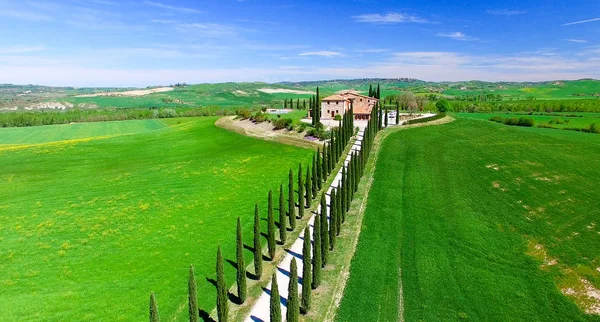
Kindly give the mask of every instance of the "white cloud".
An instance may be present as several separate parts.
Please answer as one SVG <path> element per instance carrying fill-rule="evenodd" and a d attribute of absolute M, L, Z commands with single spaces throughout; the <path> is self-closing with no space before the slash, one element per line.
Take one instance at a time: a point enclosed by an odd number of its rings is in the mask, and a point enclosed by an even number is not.
<path fill-rule="evenodd" d="M 38 22 L 36 21 L 47 21 L 54 20 L 49 16 L 28 11 L 9 9 L 2 9 L 0 12 L 0 16 L 4 16 L 21 20 Z"/>
<path fill-rule="evenodd" d="M 437 36 L 442 37 L 451 38 L 456 40 L 465 41 L 476 41 L 480 39 L 474 37 L 468 36 L 465 34 L 461 32 L 452 32 L 450 33 L 438 33 Z"/>
<path fill-rule="evenodd" d="M 356 52 L 363 53 L 381 53 L 391 51 L 388 49 L 379 48 L 375 48 L 373 49 L 366 49 L 356 50 Z"/>
<path fill-rule="evenodd" d="M 380 14 L 365 14 L 351 17 L 357 22 L 370 23 L 386 24 L 401 23 L 428 23 L 427 19 L 424 19 L 404 13 L 389 13 L 384 15 Z"/>
<path fill-rule="evenodd" d="M 498 9 L 492 9 L 485 11 L 489 14 L 496 15 L 501 15 L 508 16 L 524 14 L 527 12 L 525 11 L 518 10 Z"/>
<path fill-rule="evenodd" d="M 572 42 L 577 43 L 585 43 L 589 42 L 587 40 L 577 39 L 564 39 L 564 41 Z"/>
<path fill-rule="evenodd" d="M 304 52 L 299 54 L 299 56 L 313 56 L 332 57 L 337 57 L 344 56 L 342 53 L 333 51 L 316 51 L 312 52 Z"/>
<path fill-rule="evenodd" d="M 566 23 L 561 25 L 563 26 L 567 26 L 571 25 L 587 23 L 591 22 L 600 21 L 600 18 L 594 18 L 592 19 L 584 20 L 572 22 Z"/>
<path fill-rule="evenodd" d="M 144 4 L 158 8 L 163 9 L 174 11 L 177 11 L 183 13 L 195 14 L 202 13 L 202 11 L 195 9 L 191 8 L 174 6 L 158 2 L 150 1 L 145 1 Z"/>

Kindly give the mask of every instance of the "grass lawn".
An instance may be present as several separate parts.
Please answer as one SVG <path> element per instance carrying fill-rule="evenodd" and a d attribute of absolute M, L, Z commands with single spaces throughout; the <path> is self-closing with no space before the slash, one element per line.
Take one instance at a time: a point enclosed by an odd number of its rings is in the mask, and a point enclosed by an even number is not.
<path fill-rule="evenodd" d="M 600 157 L 600 135 L 548 129 L 510 127 L 486 121 L 460 118 L 450 124 L 399 131 L 389 136 L 384 143 L 378 160 L 358 246 L 352 264 L 350 277 L 337 317 L 337 321 L 396 321 L 401 314 L 399 303 L 403 301 L 404 321 L 591 321 L 600 321 L 599 317 L 584 313 L 594 304 L 585 293 L 600 286 L 600 230 L 597 225 L 600 214 L 597 197 L 600 193 L 597 161 Z M 567 297 L 561 291 L 572 294 Z"/>
<path fill-rule="evenodd" d="M 588 128 L 590 124 L 594 123 L 600 127 L 600 113 L 579 113 L 575 112 L 571 113 L 567 112 L 561 113 L 552 113 L 553 115 L 538 115 L 541 113 L 536 113 L 533 115 L 527 115 L 527 113 L 517 113 L 497 112 L 495 113 L 457 113 L 457 116 L 462 117 L 488 120 L 494 116 L 499 116 L 505 118 L 513 118 L 526 117 L 533 118 L 535 122 L 535 126 L 541 125 L 550 126 L 560 129 L 569 128 Z"/>
<path fill-rule="evenodd" d="M 0 151 L 0 193 L 3 197 L 0 203 L 0 315 L 4 321 L 142 321 L 147 319 L 149 292 L 156 292 L 161 317 L 165 321 L 187 321 L 187 283 L 189 264 L 196 268 L 200 308 L 209 312 L 215 307 L 215 289 L 207 278 L 213 278 L 217 245 L 221 243 L 225 259 L 235 260 L 235 224 L 237 216 L 242 216 L 245 243 L 251 245 L 254 202 L 258 202 L 266 218 L 267 191 L 286 181 L 289 168 L 297 169 L 298 162 L 307 162 L 312 156 L 312 151 L 246 137 L 215 127 L 215 118 L 166 119 L 162 124 L 142 123 L 137 134 L 85 141 L 64 141 Z M 14 130 L 44 131 L 44 136 L 68 138 L 62 125 Z M 226 263 L 226 280 L 231 285 L 235 280 L 234 267 Z M 80 129 L 70 133 L 98 134 L 94 129 Z M 127 134 L 138 125 L 121 127 Z M 246 251 L 246 260 L 249 264 L 253 255 Z M 146 131 L 155 126 L 163 129 Z M 99 124 L 84 124 L 93 128 Z M 101 123 L 109 128 L 112 123 Z M 61 133 L 52 134 L 51 128 Z"/>

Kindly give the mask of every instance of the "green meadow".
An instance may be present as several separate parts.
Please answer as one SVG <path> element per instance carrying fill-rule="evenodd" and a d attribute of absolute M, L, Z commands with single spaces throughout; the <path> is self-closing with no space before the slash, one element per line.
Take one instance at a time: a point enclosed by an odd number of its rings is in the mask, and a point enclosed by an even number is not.
<path fill-rule="evenodd" d="M 597 225 L 600 214 L 598 199 L 600 194 L 598 161 L 600 157 L 600 135 L 549 129 L 513 127 L 459 116 L 457 120 L 449 124 L 396 131 L 384 141 L 378 159 L 359 241 L 352 263 L 350 276 L 337 316 L 337 321 L 396 321 L 402 317 L 408 321 L 600 321 L 599 316 L 585 313 L 595 308 L 589 294 L 600 287 L 600 230 Z"/>
<path fill-rule="evenodd" d="M 27 128 L 25 133 L 17 129 L 2 129 L 0 149 L 0 193 L 3 197 L 0 202 L 0 311 L 2 321 L 142 321 L 147 319 L 149 292 L 155 292 L 163 321 L 187 321 L 187 282 L 189 265 L 193 264 L 196 270 L 200 308 L 209 313 L 215 306 L 214 272 L 217 245 L 222 245 L 225 259 L 235 260 L 235 218 L 241 216 L 246 244 L 251 244 L 253 209 L 256 202 L 265 211 L 267 192 L 287 180 L 288 169 L 311 159 L 312 151 L 246 137 L 215 127 L 216 117 L 78 124 Z M 235 282 L 235 269 L 228 263 L 225 268 L 227 282 L 231 285 Z M 246 259 L 249 264 L 253 255 L 247 250 Z"/>
<path fill-rule="evenodd" d="M 536 113 L 532 115 L 528 113 L 517 113 L 497 112 L 495 113 L 456 113 L 460 117 L 477 119 L 488 120 L 492 117 L 497 116 L 504 118 L 513 118 L 526 117 L 534 119 L 535 123 L 535 126 L 551 126 L 559 129 L 570 128 L 588 128 L 591 123 L 600 126 L 600 113 Z"/>

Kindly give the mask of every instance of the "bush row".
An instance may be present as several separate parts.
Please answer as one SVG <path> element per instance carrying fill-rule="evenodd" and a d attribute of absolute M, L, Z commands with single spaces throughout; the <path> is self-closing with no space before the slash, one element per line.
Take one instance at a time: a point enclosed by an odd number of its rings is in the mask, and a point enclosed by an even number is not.
<path fill-rule="evenodd" d="M 499 116 L 495 116 L 491 118 L 488 120 L 495 122 L 511 126 L 516 126 L 533 127 L 535 122 L 534 119 L 526 117 L 514 118 L 503 118 Z"/>
<path fill-rule="evenodd" d="M 430 117 L 417 119 L 409 120 L 405 123 L 408 124 L 416 124 L 429 122 L 444 118 L 447 115 L 444 113 L 440 113 Z"/>

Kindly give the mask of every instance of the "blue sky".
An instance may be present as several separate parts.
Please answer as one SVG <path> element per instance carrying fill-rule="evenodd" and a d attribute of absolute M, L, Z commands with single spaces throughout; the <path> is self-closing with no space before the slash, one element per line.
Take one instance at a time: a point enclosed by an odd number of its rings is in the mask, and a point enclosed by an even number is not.
<path fill-rule="evenodd" d="M 600 78 L 600 0 L 453 1 L 449 0 L 409 1 L 362 0 L 352 1 L 266 1 L 256 0 L 150 1 L 86 0 L 24 1 L 0 0 L 0 83 L 88 86 L 141 86 L 188 82 L 262 81 L 269 82 L 331 79 L 341 78 L 408 77 L 434 81 L 450 80 L 531 81 L 562 79 Z"/>

